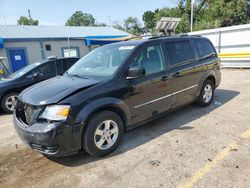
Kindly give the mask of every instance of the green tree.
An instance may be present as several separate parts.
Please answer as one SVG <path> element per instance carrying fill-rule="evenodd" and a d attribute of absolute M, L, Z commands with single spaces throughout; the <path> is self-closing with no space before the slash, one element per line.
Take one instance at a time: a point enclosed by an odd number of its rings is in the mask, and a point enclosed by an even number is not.
<path fill-rule="evenodd" d="M 198 30 L 209 29 L 213 28 L 250 23 L 250 7 L 245 0 L 196 0 L 196 2 L 194 5 L 194 30 Z M 154 12 L 148 11 L 144 13 L 143 18 L 145 26 L 153 28 L 153 24 L 150 23 L 155 23 L 163 17 L 177 17 L 181 18 L 179 25 L 176 30 L 176 33 L 185 33 L 190 31 L 191 19 L 191 0 L 178 0 L 177 6 L 172 8 L 164 7 L 166 8 L 159 9 Z"/>
<path fill-rule="evenodd" d="M 126 31 L 134 35 L 139 35 L 143 32 L 141 27 L 141 23 L 140 25 L 138 18 L 134 17 L 129 17 L 125 19 L 124 22 L 124 26 Z"/>
<path fill-rule="evenodd" d="M 118 21 L 114 21 L 112 25 L 112 27 L 117 29 L 120 30 L 125 31 L 126 30 Z"/>
<path fill-rule="evenodd" d="M 206 7 L 203 9 L 203 13 L 198 20 L 195 20 L 195 30 L 209 29 L 218 27 L 222 27 L 236 25 L 249 23 L 250 21 L 250 15 L 249 11 L 250 11 L 249 6 L 245 0 L 230 0 L 232 1 L 224 0 L 210 0 Z"/>
<path fill-rule="evenodd" d="M 17 19 L 17 24 L 20 25 L 38 25 L 39 21 L 37 20 L 31 19 L 33 18 L 30 19 L 25 16 L 20 16 L 18 20 Z"/>
<path fill-rule="evenodd" d="M 65 25 L 68 26 L 94 26 L 95 22 L 95 20 L 93 16 L 93 15 L 86 13 L 81 12 L 83 11 L 76 11 L 67 21 Z"/>
<path fill-rule="evenodd" d="M 148 11 L 144 12 L 144 13 L 142 17 L 144 24 L 147 30 L 151 32 L 153 31 L 156 25 L 156 21 L 155 16 L 156 13 L 151 11 Z"/>
<path fill-rule="evenodd" d="M 177 8 L 179 10 L 180 16 L 182 19 L 177 29 L 177 32 L 180 32 L 185 33 L 190 31 L 191 21 L 191 4 L 192 0 L 179 0 Z M 208 4 L 211 0 L 197 0 L 195 4 L 194 5 L 194 24 L 198 21 L 202 19 L 202 15 L 204 14 L 204 11 Z"/>

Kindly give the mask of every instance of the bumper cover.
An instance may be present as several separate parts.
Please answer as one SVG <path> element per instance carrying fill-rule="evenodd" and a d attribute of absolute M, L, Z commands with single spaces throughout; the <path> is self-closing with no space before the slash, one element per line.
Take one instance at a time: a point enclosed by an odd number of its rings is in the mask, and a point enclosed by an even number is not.
<path fill-rule="evenodd" d="M 17 118 L 15 114 L 13 120 L 15 129 L 19 136 L 23 141 L 25 143 L 30 147 L 35 150 L 41 153 L 51 156 L 59 157 L 71 155 L 77 152 L 82 149 L 81 142 L 82 144 L 82 135 L 83 125 L 79 124 L 73 125 L 68 125 L 64 122 L 54 123 L 51 124 L 47 123 L 36 123 L 30 126 L 26 125 Z"/>

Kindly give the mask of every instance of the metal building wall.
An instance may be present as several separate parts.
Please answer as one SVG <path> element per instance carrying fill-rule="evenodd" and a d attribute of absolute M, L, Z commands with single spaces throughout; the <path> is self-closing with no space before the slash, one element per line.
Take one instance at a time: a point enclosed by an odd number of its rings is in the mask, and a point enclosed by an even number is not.
<path fill-rule="evenodd" d="M 27 53 L 26 55 L 28 60 L 28 63 L 33 63 L 41 59 L 41 55 L 39 42 L 35 41 L 34 42 L 29 41 L 31 42 L 5 42 L 4 44 L 4 48 L 2 49 L 0 49 L 0 55 L 1 57 L 5 57 L 9 58 L 7 53 L 7 49 L 10 48 L 25 48 Z M 10 62 L 9 63 L 7 66 L 9 66 L 8 68 L 10 68 Z"/>
<path fill-rule="evenodd" d="M 195 32 L 189 33 L 191 35 L 200 35 L 206 37 L 210 39 L 214 45 L 218 53 L 223 54 L 232 54 L 249 53 L 250 55 L 250 24 L 245 24 L 247 25 L 243 25 L 228 27 L 214 29 Z M 223 58 L 221 59 L 223 67 L 250 67 L 250 58 L 244 55 L 242 55 L 242 57 L 235 58 L 233 57 L 227 58 Z"/>
<path fill-rule="evenodd" d="M 85 55 L 85 54 L 89 52 L 89 48 L 85 45 L 85 41 L 83 40 L 68 40 L 70 41 L 64 40 L 57 41 L 53 40 L 45 40 L 47 41 L 43 41 L 42 44 L 44 52 L 45 59 L 46 58 L 50 56 L 54 56 L 54 55 L 58 57 L 59 58 L 63 57 L 62 50 L 62 48 L 66 48 L 77 47 L 79 50 L 79 56 L 81 57 Z M 51 45 L 51 51 L 46 51 L 45 46 L 47 44 Z"/>
<path fill-rule="evenodd" d="M 4 48 L 0 49 L 0 57 L 7 57 L 8 59 L 7 49 L 10 48 L 17 48 L 21 47 L 26 49 L 26 55 L 28 60 L 28 64 L 30 64 L 49 57 L 50 56 L 56 56 L 59 58 L 63 57 L 62 48 L 75 47 L 79 49 L 79 56 L 81 57 L 85 55 L 85 54 L 89 52 L 89 47 L 86 46 L 84 40 L 56 40 L 50 39 L 52 40 L 48 40 L 38 41 L 40 40 L 34 41 L 25 41 L 19 42 L 21 41 L 5 42 L 4 44 Z M 46 51 L 45 46 L 47 44 L 51 45 L 51 51 Z M 8 65 L 8 68 L 10 68 L 10 61 Z"/>

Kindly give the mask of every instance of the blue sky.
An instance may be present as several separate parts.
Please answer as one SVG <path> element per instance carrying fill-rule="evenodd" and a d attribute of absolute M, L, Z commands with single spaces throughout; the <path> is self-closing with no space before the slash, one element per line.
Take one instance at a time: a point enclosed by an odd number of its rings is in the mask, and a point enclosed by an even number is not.
<path fill-rule="evenodd" d="M 169 7 L 175 6 L 173 5 L 174 0 L 0 0 L 0 24 L 16 24 L 16 20 L 22 15 L 28 16 L 27 9 L 30 9 L 32 18 L 38 19 L 40 25 L 64 25 L 67 19 L 77 10 L 81 10 L 84 12 L 92 14 L 98 22 L 104 22 L 110 24 L 115 21 L 122 23 L 123 19 L 129 16 L 137 17 L 142 23 L 142 15 L 144 11 L 151 10 L 155 10 L 156 8 Z"/>

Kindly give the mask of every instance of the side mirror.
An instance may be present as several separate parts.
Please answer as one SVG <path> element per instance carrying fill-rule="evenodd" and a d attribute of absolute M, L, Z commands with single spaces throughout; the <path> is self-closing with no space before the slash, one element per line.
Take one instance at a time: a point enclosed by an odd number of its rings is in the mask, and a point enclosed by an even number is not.
<path fill-rule="evenodd" d="M 143 77 L 145 74 L 145 69 L 141 67 L 132 67 L 134 68 L 130 68 L 128 72 L 128 76 L 125 78 L 129 80 L 132 79 Z"/>

